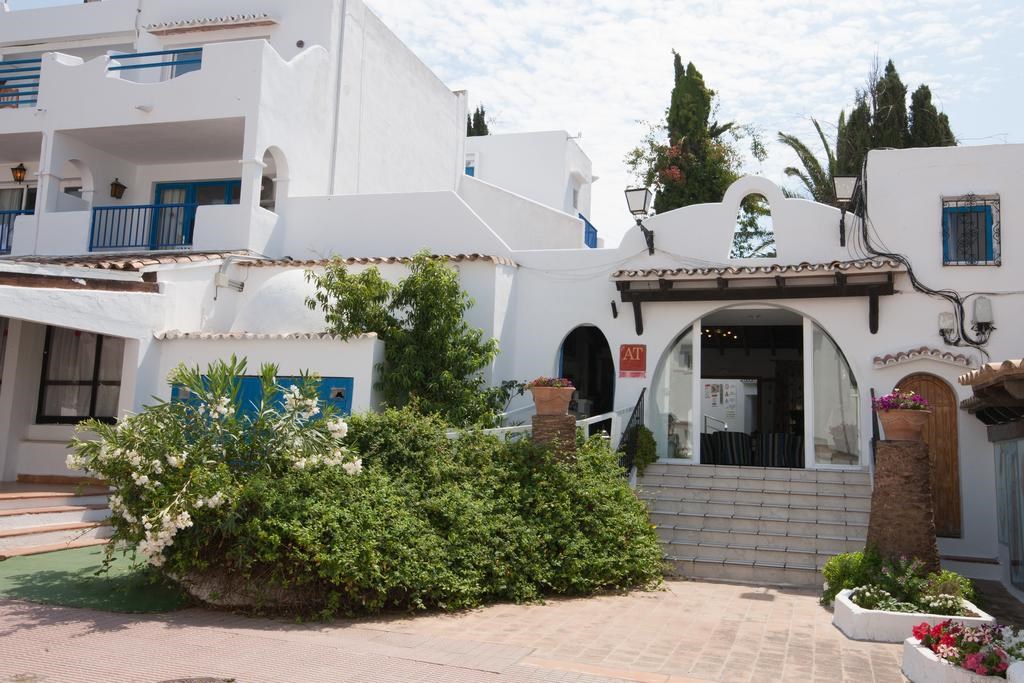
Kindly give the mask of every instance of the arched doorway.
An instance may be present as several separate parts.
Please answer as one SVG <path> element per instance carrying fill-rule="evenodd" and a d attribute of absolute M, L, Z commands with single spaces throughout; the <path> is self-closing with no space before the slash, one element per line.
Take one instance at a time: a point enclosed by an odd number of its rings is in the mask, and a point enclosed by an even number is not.
<path fill-rule="evenodd" d="M 573 329 L 562 343 L 560 355 L 559 374 L 572 380 L 577 389 L 570 409 L 580 418 L 590 417 L 612 411 L 614 400 L 614 365 L 610 347 L 603 333 L 596 326 L 586 325 Z"/>
<path fill-rule="evenodd" d="M 923 439 L 929 448 L 931 462 L 936 530 L 937 536 L 957 538 L 961 537 L 961 509 L 958 454 L 958 403 L 955 393 L 948 383 L 936 376 L 925 373 L 915 373 L 902 379 L 898 384 L 900 391 L 916 391 L 929 402 L 932 412 L 923 430 Z"/>

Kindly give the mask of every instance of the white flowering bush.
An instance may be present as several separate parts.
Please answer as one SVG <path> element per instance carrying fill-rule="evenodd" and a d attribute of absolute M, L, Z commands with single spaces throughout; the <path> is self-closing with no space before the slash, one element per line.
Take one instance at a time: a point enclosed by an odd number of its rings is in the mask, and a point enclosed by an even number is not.
<path fill-rule="evenodd" d="M 350 477 L 361 473 L 361 460 L 343 446 L 348 424 L 317 399 L 317 377 L 305 374 L 297 385 L 287 387 L 277 384 L 275 365 L 264 365 L 260 370 L 260 397 L 249 405 L 240 404 L 240 379 L 246 372 L 246 362 L 232 357 L 229 362 L 215 362 L 204 374 L 197 368 L 177 367 L 167 379 L 181 396 L 178 400 L 158 403 L 119 421 L 116 426 L 94 420 L 83 422 L 78 429 L 96 434 L 98 438 L 75 438 L 66 464 L 73 470 L 84 470 L 108 482 L 116 490 L 110 498 L 114 536 L 107 553 L 126 545 L 134 548 L 137 558 L 159 568 L 167 564 L 176 574 L 220 562 L 214 543 L 226 548 L 237 521 L 236 502 L 254 477 L 280 478 L 294 472 L 334 468 Z"/>

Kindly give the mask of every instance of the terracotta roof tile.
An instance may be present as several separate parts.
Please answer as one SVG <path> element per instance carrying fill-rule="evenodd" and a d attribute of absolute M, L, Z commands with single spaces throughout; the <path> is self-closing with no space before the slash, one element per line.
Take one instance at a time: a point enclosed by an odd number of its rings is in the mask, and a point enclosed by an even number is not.
<path fill-rule="evenodd" d="M 929 359 L 969 368 L 974 365 L 974 361 L 968 356 L 925 346 L 920 347 L 882 356 L 874 356 L 873 363 L 876 368 L 887 367 L 922 359 Z"/>
<path fill-rule="evenodd" d="M 314 267 L 328 265 L 333 260 L 328 258 L 304 260 L 298 259 L 285 258 L 283 259 L 267 259 L 247 261 L 239 264 L 254 267 Z M 505 257 L 473 253 L 460 253 L 458 254 L 439 254 L 435 257 L 452 262 L 487 262 L 497 265 L 518 267 L 517 263 L 511 259 Z M 412 262 L 412 257 L 404 256 L 389 256 L 385 257 L 352 257 L 340 259 L 346 264 L 351 265 L 406 264 Z"/>
<path fill-rule="evenodd" d="M 189 339 L 195 340 L 326 340 L 341 341 L 341 337 L 325 332 L 313 333 L 305 332 L 283 333 L 219 332 L 184 332 L 176 330 L 170 330 L 153 335 L 156 339 L 163 340 Z M 377 338 L 375 333 L 359 335 L 359 338 Z"/>
<path fill-rule="evenodd" d="M 138 271 L 149 267 L 172 264 L 192 263 L 221 260 L 229 256 L 246 256 L 248 252 L 210 252 L 183 251 L 179 252 L 150 252 L 61 256 L 17 256 L 0 258 L 0 269 L 4 263 L 36 265 L 116 271 Z"/>
<path fill-rule="evenodd" d="M 176 21 L 167 21 L 148 24 L 143 27 L 148 32 L 159 35 L 170 34 L 203 29 L 214 29 L 249 26 L 261 26 L 278 24 L 277 20 L 272 17 L 266 12 L 208 17 L 201 17 Z"/>
<path fill-rule="evenodd" d="M 963 375 L 959 378 L 959 384 L 967 386 L 972 386 L 976 388 L 1007 379 L 1024 379 L 1024 359 L 989 363 L 970 373 Z"/>
<path fill-rule="evenodd" d="M 882 272 L 901 272 L 905 269 L 899 262 L 886 259 L 862 259 L 850 261 L 835 261 L 824 263 L 775 264 L 763 266 L 709 266 L 689 268 L 629 270 L 620 270 L 612 273 L 612 279 L 714 277 L 729 275 L 777 275 L 789 273 L 809 274 L 872 270 Z"/>

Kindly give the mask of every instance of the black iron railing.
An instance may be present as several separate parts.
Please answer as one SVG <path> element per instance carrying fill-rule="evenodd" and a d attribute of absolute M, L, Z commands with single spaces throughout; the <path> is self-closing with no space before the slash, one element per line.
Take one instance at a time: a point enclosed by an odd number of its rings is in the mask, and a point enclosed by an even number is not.
<path fill-rule="evenodd" d="M 620 454 L 620 464 L 628 474 L 635 464 L 639 430 L 644 424 L 644 406 L 646 387 L 641 393 L 629 419 L 623 429 L 621 438 L 617 449 Z"/>

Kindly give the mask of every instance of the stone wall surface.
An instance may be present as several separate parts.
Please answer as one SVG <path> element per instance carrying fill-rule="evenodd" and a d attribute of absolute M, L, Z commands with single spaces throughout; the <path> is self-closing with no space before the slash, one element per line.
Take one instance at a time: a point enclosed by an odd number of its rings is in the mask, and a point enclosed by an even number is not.
<path fill-rule="evenodd" d="M 924 563 L 928 571 L 938 571 L 939 565 L 934 518 L 934 508 L 928 447 L 925 443 L 916 441 L 879 441 L 876 455 L 875 476 L 867 541 L 868 547 L 874 547 L 886 557 L 915 557 Z"/>

